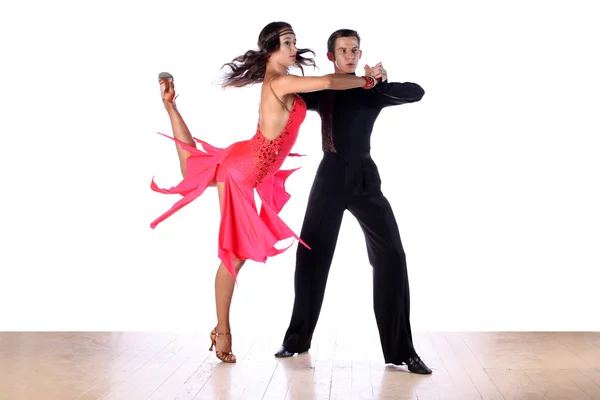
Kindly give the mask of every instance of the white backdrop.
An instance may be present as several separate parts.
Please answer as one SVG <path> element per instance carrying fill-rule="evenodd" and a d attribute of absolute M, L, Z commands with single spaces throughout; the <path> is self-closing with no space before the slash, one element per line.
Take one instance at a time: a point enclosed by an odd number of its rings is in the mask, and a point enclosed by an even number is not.
<path fill-rule="evenodd" d="M 157 73 L 173 72 L 179 94 L 178 106 L 194 135 L 220 147 L 255 134 L 259 88 L 222 90 L 216 83 L 221 65 L 254 46 L 263 25 L 276 19 L 291 22 L 298 36 L 298 45 L 316 50 L 319 70 L 306 69 L 309 75 L 333 72 L 325 56 L 327 36 L 338 28 L 355 28 L 362 34 L 363 63 L 383 62 L 392 81 L 414 81 L 427 91 L 422 102 L 385 109 L 374 128 L 372 154 L 379 167 L 385 192 L 396 214 L 407 256 L 411 283 L 412 322 L 414 330 L 600 330 L 598 282 L 600 230 L 599 65 L 596 48 L 600 31 L 591 1 L 402 2 L 384 3 L 357 1 L 334 4 L 311 0 L 294 3 L 270 0 L 257 2 L 233 1 L 209 5 L 194 1 L 51 2 L 14 2 L 3 5 L 0 116 L 0 156 L 2 183 L 0 330 L 211 329 L 214 323 L 214 275 L 217 265 L 218 200 L 214 189 L 152 231 L 148 224 L 178 199 L 150 191 L 150 178 L 167 187 L 179 182 L 178 165 L 173 143 L 154 132 L 172 133 L 158 94 Z M 373 329 L 371 274 L 362 233 L 352 215 L 346 214 L 332 268 L 319 329 Z M 240 277 L 232 311 L 234 324 L 244 320 L 284 332 L 291 314 L 295 244 L 288 252 L 263 264 L 248 263 Z M 281 215 L 299 233 L 310 187 L 321 155 L 318 116 L 310 112 L 294 150 L 309 155 L 286 166 L 304 166 L 288 180 L 292 198 Z"/>

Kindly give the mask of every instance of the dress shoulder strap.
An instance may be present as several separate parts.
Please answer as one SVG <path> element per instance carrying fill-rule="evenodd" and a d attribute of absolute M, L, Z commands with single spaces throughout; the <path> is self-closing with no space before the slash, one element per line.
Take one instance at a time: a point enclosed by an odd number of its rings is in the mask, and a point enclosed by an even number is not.
<path fill-rule="evenodd" d="M 268 84 L 272 92 L 276 98 L 285 110 L 286 109 L 289 113 L 290 111 L 283 101 L 279 98 L 273 89 L 271 85 L 272 80 L 276 77 L 272 77 L 268 82 Z"/>

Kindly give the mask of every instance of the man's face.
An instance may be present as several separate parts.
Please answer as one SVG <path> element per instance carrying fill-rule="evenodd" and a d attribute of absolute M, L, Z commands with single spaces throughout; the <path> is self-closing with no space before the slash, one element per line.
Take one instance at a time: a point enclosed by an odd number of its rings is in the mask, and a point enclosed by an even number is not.
<path fill-rule="evenodd" d="M 328 59 L 334 63 L 335 73 L 354 73 L 362 55 L 359 45 L 359 40 L 355 37 L 343 37 L 341 38 L 337 38 L 335 44 L 335 49 L 334 53 L 328 52 Z"/>

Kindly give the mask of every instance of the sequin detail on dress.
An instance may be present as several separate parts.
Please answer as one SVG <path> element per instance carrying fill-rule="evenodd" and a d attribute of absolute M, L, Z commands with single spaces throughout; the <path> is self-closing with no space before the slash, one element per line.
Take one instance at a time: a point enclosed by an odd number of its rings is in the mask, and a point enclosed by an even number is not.
<path fill-rule="evenodd" d="M 234 278 L 236 274 L 232 258 L 262 262 L 266 262 L 267 258 L 281 253 L 289 248 L 277 249 L 275 243 L 293 237 L 303 245 L 310 249 L 281 219 L 278 214 L 290 198 L 290 194 L 285 191 L 285 180 L 297 169 L 287 170 L 280 169 L 287 156 L 301 156 L 291 151 L 297 139 L 299 129 L 306 116 L 306 104 L 300 96 L 296 95 L 286 125 L 279 136 L 273 140 L 266 139 L 258 126 L 255 134 L 251 139 L 234 143 L 226 148 L 218 148 L 194 137 L 195 142 L 202 144 L 203 150 L 190 146 L 174 138 L 161 134 L 177 142 L 191 153 L 186 162 L 187 170 L 185 178 L 176 186 L 169 189 L 159 188 L 152 178 L 151 189 L 159 193 L 176 194 L 183 196 L 174 206 L 150 224 L 153 229 L 161 222 L 202 194 L 212 181 L 224 182 L 224 191 L 218 242 L 218 255 Z M 259 213 L 254 200 L 254 188 L 261 199 L 261 208 Z"/>

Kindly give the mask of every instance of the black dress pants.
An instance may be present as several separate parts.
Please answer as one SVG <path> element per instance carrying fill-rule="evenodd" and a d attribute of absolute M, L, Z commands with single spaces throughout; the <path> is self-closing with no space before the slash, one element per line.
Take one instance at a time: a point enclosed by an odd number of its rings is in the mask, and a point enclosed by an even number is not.
<path fill-rule="evenodd" d="M 300 353 L 309 350 L 322 306 L 328 276 L 335 249 L 344 211 L 349 210 L 358 221 L 365 236 L 369 260 L 373 270 L 373 292 L 374 310 L 385 362 L 399 365 L 407 359 L 416 355 L 412 340 L 410 321 L 410 296 L 405 255 L 396 221 L 391 207 L 381 190 L 381 180 L 375 163 L 368 154 L 346 157 L 333 153 L 325 153 L 319 167 L 311 190 L 300 236 L 312 249 L 308 250 L 303 246 L 298 246 L 294 283 L 295 299 L 290 325 L 285 335 L 283 345 L 289 352 Z"/>

